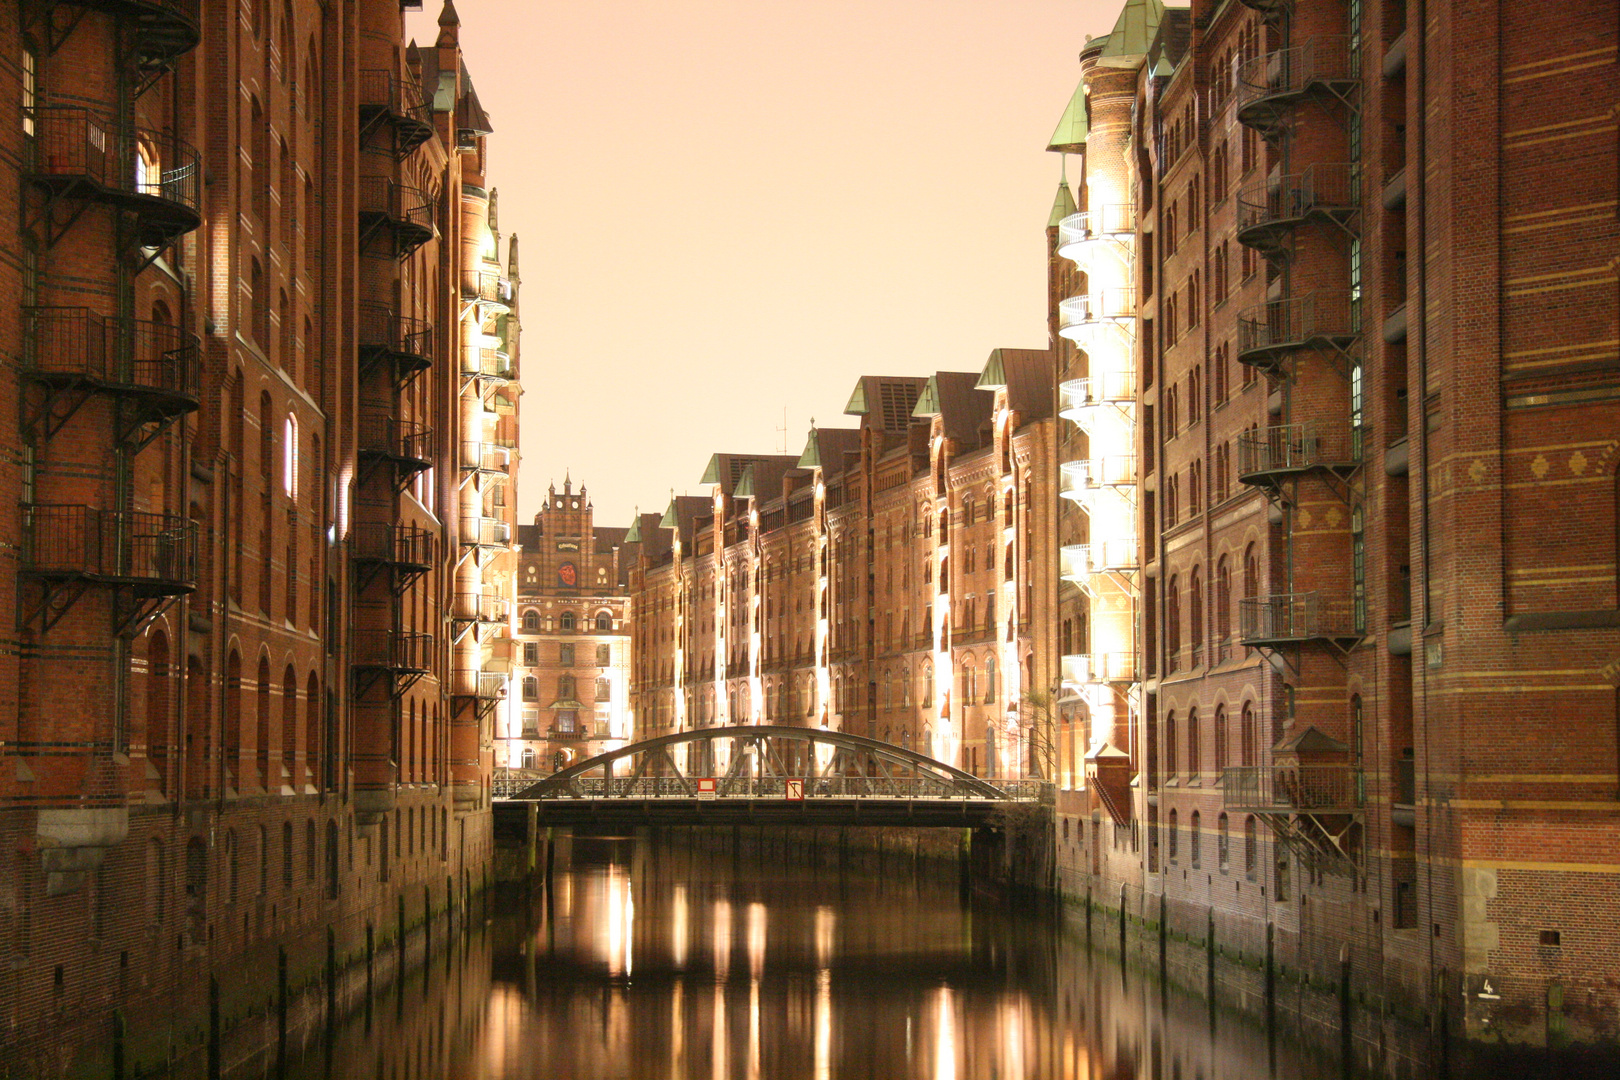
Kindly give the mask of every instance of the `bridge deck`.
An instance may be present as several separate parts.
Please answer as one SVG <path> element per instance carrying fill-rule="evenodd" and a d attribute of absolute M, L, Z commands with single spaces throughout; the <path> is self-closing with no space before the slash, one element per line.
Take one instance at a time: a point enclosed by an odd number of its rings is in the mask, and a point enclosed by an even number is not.
<path fill-rule="evenodd" d="M 766 797 L 731 796 L 714 799 L 666 798 L 559 798 L 495 801 L 496 821 L 516 824 L 527 816 L 529 805 L 534 807 L 538 826 L 732 825 L 761 824 L 917 827 L 977 827 L 998 823 L 1004 809 L 1028 803 L 977 798 L 931 799 L 868 797 L 818 797 L 795 800 Z"/>

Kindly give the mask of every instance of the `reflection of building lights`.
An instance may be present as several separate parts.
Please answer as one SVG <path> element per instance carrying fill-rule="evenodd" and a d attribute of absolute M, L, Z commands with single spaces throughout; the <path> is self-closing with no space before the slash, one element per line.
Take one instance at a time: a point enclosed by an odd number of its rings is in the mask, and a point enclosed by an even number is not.
<path fill-rule="evenodd" d="M 954 1005 L 952 992 L 949 987 L 941 987 L 936 998 L 935 1080 L 955 1080 L 957 1073 Z"/>
<path fill-rule="evenodd" d="M 688 902 L 685 884 L 675 884 L 672 905 L 672 961 L 677 970 L 685 969 L 688 931 Z"/>
<path fill-rule="evenodd" d="M 830 972 L 825 966 L 817 972 L 817 986 L 814 1010 L 814 1059 L 813 1074 L 814 1080 L 830 1080 L 831 1015 L 830 998 Z"/>
<path fill-rule="evenodd" d="M 757 980 L 762 977 L 765 958 L 767 938 L 767 912 L 763 903 L 751 902 L 748 907 L 747 946 L 751 979 Z"/>
<path fill-rule="evenodd" d="M 718 979 L 723 982 L 729 973 L 729 966 L 731 939 L 731 904 L 724 900 L 716 900 L 713 905 L 711 940 L 714 967 Z"/>
<path fill-rule="evenodd" d="M 833 908 L 827 905 L 817 905 L 814 922 L 815 947 L 818 966 L 825 968 L 830 964 L 836 926 L 836 914 Z"/>

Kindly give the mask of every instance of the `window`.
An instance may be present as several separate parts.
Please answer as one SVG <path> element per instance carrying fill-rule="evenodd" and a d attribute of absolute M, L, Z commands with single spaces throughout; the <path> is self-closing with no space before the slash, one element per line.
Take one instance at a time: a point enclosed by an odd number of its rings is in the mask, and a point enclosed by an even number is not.
<path fill-rule="evenodd" d="M 540 628 L 540 617 L 538 611 L 534 609 L 526 609 L 522 615 L 522 629 L 527 632 L 537 632 Z"/>
<path fill-rule="evenodd" d="M 611 646 L 604 644 L 596 646 L 596 666 L 601 667 L 608 667 L 611 663 Z"/>
<path fill-rule="evenodd" d="M 297 418 L 289 413 L 284 422 L 284 443 L 282 449 L 283 486 L 284 492 L 289 499 L 296 500 L 298 496 L 299 446 Z"/>
<path fill-rule="evenodd" d="M 1173 862 L 1177 860 L 1179 843 L 1178 816 L 1177 810 L 1172 808 L 1169 814 L 1167 828 L 1167 835 L 1168 859 Z"/>
<path fill-rule="evenodd" d="M 1190 860 L 1193 868 L 1201 868 L 1201 811 L 1194 810 L 1191 815 L 1189 844 L 1190 848 Z"/>
<path fill-rule="evenodd" d="M 1228 815 L 1223 811 L 1218 817 L 1217 836 L 1217 845 L 1218 865 L 1221 872 L 1225 873 L 1229 867 L 1229 828 Z"/>
<path fill-rule="evenodd" d="M 572 699 L 575 695 L 575 680 L 573 675 L 569 674 L 558 675 L 557 684 L 557 695 L 559 699 Z"/>
<path fill-rule="evenodd" d="M 574 612 L 570 611 L 565 611 L 561 613 L 560 622 L 560 626 L 563 631 L 573 631 L 576 627 L 576 617 Z"/>
<path fill-rule="evenodd" d="M 525 701 L 538 701 L 539 696 L 538 691 L 538 679 L 532 676 L 525 676 L 522 681 L 522 699 Z"/>
<path fill-rule="evenodd" d="M 923 694 L 921 705 L 925 708 L 932 707 L 934 703 L 934 673 L 931 663 L 925 661 L 923 668 Z"/>
<path fill-rule="evenodd" d="M 611 688 L 610 679 L 603 677 L 596 679 L 595 688 L 595 700 L 599 702 L 607 702 L 611 700 Z"/>
<path fill-rule="evenodd" d="M 559 646 L 559 664 L 563 666 L 572 666 L 575 662 L 575 649 L 573 643 L 564 643 Z"/>
<path fill-rule="evenodd" d="M 1199 779 L 1203 762 L 1201 756 L 1201 726 L 1198 711 L 1196 707 L 1189 710 L 1187 721 L 1187 771 L 1190 783 Z"/>
<path fill-rule="evenodd" d="M 1174 710 L 1166 714 L 1162 752 L 1163 766 L 1166 779 L 1174 779 L 1177 774 L 1177 719 Z M 1175 819 L 1172 815 L 1172 824 Z"/>
<path fill-rule="evenodd" d="M 539 650 L 538 643 L 534 642 L 527 642 L 523 644 L 523 663 L 527 666 L 536 666 L 539 662 Z"/>
<path fill-rule="evenodd" d="M 597 614 L 595 618 L 595 630 L 598 632 L 611 632 L 613 628 L 613 623 L 611 614 L 605 610 Z"/>
<path fill-rule="evenodd" d="M 996 679 L 997 667 L 995 658 L 993 654 L 986 657 L 984 672 L 984 680 L 985 686 L 983 704 L 994 704 L 997 696 Z"/>

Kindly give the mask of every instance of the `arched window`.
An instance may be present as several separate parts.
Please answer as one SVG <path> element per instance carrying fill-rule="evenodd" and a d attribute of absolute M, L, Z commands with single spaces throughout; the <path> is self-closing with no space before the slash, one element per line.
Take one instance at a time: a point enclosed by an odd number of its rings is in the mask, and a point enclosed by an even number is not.
<path fill-rule="evenodd" d="M 540 628 L 540 616 L 538 611 L 532 608 L 524 610 L 522 614 L 522 629 L 527 632 L 537 632 Z"/>
<path fill-rule="evenodd" d="M 299 494 L 298 476 L 299 472 L 299 434 L 298 423 L 295 416 L 289 413 L 284 422 L 282 457 L 283 485 L 284 492 L 289 499 L 296 500 Z"/>
<path fill-rule="evenodd" d="M 595 618 L 595 630 L 598 632 L 611 632 L 613 627 L 611 613 L 607 611 L 600 611 Z"/>
<path fill-rule="evenodd" d="M 1180 583 L 1178 575 L 1171 575 L 1166 591 L 1166 607 L 1164 635 L 1168 670 L 1173 671 L 1179 670 L 1181 665 L 1181 652 Z"/>
<path fill-rule="evenodd" d="M 530 676 L 525 676 L 522 681 L 522 700 L 531 702 L 538 701 L 539 696 L 538 689 L 538 681 L 536 677 Z"/>
<path fill-rule="evenodd" d="M 1252 703 L 1245 702 L 1241 709 L 1240 718 L 1241 762 L 1244 767 L 1255 767 L 1259 760 L 1256 724 Z"/>
<path fill-rule="evenodd" d="M 1194 666 L 1198 666 L 1202 659 L 1202 647 L 1204 642 L 1203 619 L 1203 586 L 1200 567 L 1196 566 L 1191 571 L 1189 589 L 1190 640 L 1192 645 Z"/>
<path fill-rule="evenodd" d="M 1190 860 L 1193 868 L 1201 868 L 1201 811 L 1194 810 L 1191 815 L 1189 844 L 1190 848 Z"/>
<path fill-rule="evenodd" d="M 281 764 L 284 784 L 291 786 L 294 792 L 302 791 L 301 779 L 297 771 L 297 757 L 298 739 L 297 722 L 298 682 L 295 668 L 289 663 L 284 669 L 282 699 Z"/>
<path fill-rule="evenodd" d="M 934 673 L 931 661 L 925 661 L 923 665 L 923 694 L 921 704 L 924 708 L 932 707 L 934 703 Z"/>
<path fill-rule="evenodd" d="M 1214 747 L 1217 781 L 1229 764 L 1228 755 L 1228 743 L 1227 718 L 1224 705 L 1217 705 L 1214 716 Z"/>
<path fill-rule="evenodd" d="M 1196 707 L 1189 710 L 1187 721 L 1187 771 L 1191 780 L 1197 781 L 1201 773 L 1203 763 L 1201 755 L 1201 726 L 1198 711 Z"/>
<path fill-rule="evenodd" d="M 1254 880 L 1257 872 L 1257 833 L 1256 820 L 1253 814 L 1245 817 L 1244 855 L 1245 865 L 1245 874 L 1250 880 Z"/>
<path fill-rule="evenodd" d="M 1168 780 L 1176 777 L 1178 769 L 1177 754 L 1177 719 L 1173 710 L 1166 714 L 1162 755 L 1165 776 Z"/>
<path fill-rule="evenodd" d="M 174 797 L 173 781 L 179 775 L 176 765 L 179 741 L 172 738 L 170 715 L 171 707 L 169 653 L 168 635 L 160 628 L 153 631 L 147 644 L 147 733 L 148 753 L 159 775 L 159 782 L 164 793 Z"/>
<path fill-rule="evenodd" d="M 976 700 L 977 680 L 977 672 L 975 664 L 971 656 L 963 659 L 960 680 L 961 691 L 960 695 L 962 706 L 970 705 Z"/>
<path fill-rule="evenodd" d="M 1227 555 L 1223 554 L 1218 559 L 1213 585 L 1214 591 L 1213 602 L 1216 641 L 1223 645 L 1229 641 L 1231 636 L 1231 602 L 1229 561 Z"/>
<path fill-rule="evenodd" d="M 993 654 L 986 657 L 984 668 L 984 696 L 983 700 L 985 704 L 994 704 L 997 697 L 997 667 L 996 660 Z"/>
<path fill-rule="evenodd" d="M 271 679 L 268 657 L 261 655 L 257 671 L 256 692 L 256 738 L 255 742 L 257 769 L 256 781 L 259 788 L 268 792 L 273 785 L 270 775 L 270 701 Z"/>
<path fill-rule="evenodd" d="M 1179 841 L 1178 818 L 1178 811 L 1173 808 L 1169 811 L 1167 830 L 1167 837 L 1168 859 L 1172 861 L 1176 860 L 1178 856 Z"/>
<path fill-rule="evenodd" d="M 561 699 L 571 699 L 575 697 L 575 681 L 573 675 L 567 673 L 558 676 L 557 683 L 557 696 Z"/>
<path fill-rule="evenodd" d="M 561 613 L 560 620 L 560 626 L 563 631 L 573 631 L 576 627 L 576 617 L 574 612 L 566 610 Z"/>
<path fill-rule="evenodd" d="M 1224 873 L 1229 869 L 1229 825 L 1227 813 L 1221 812 L 1218 817 L 1217 836 L 1218 868 Z"/>
<path fill-rule="evenodd" d="M 1256 599 L 1260 597 L 1260 589 L 1258 565 L 1254 544 L 1250 543 L 1245 550 L 1243 568 L 1243 596 L 1247 599 Z"/>
<path fill-rule="evenodd" d="M 597 678 L 595 686 L 595 700 L 598 702 L 607 702 L 611 700 L 611 684 L 609 679 L 605 678 Z"/>

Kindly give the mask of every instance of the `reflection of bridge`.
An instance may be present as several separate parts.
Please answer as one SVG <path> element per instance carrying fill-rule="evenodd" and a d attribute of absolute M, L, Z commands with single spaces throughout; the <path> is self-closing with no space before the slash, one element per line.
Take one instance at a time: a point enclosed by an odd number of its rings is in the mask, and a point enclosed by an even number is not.
<path fill-rule="evenodd" d="M 498 777 L 495 794 L 498 801 L 534 804 L 541 825 L 733 824 L 758 823 L 854 825 L 982 826 L 1010 805 L 1038 803 L 1043 785 L 1037 781 L 989 781 L 905 748 L 839 731 L 782 726 L 734 726 L 698 729 L 649 739 L 599 755 L 542 779 Z"/>

